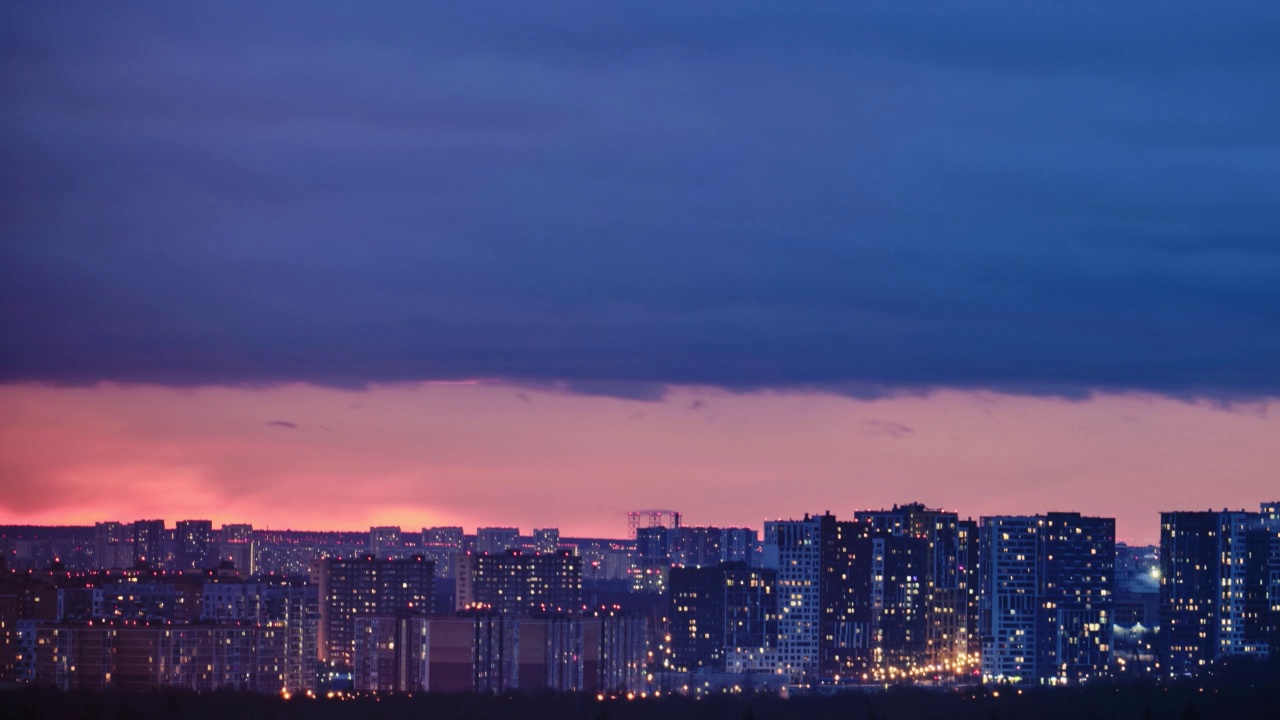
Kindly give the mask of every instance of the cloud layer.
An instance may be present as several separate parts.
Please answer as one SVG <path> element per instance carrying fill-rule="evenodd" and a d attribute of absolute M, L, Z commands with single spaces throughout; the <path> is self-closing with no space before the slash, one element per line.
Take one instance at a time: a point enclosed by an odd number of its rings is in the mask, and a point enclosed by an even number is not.
<path fill-rule="evenodd" d="M 308 383 L 353 388 L 383 382 L 490 377 L 589 394 L 655 399 L 666 384 L 829 389 L 857 396 L 948 387 L 1078 395 L 1101 389 L 1234 398 L 1280 395 L 1280 94 L 1280 5 L 1252 0 L 1217 7 L 1189 0 L 1069 3 L 903 1 L 887 2 L 506 2 L 474 3 L 309 3 L 306 13 L 287 3 L 8 3 L 0 32 L 1 117 L 0 380 L 84 383 L 104 380 L 178 385 Z"/>

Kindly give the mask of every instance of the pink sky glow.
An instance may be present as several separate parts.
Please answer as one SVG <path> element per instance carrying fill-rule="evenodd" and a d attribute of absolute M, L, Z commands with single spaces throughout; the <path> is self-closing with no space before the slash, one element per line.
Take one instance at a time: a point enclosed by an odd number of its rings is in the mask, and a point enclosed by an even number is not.
<path fill-rule="evenodd" d="M 206 518 L 276 528 L 360 530 L 374 524 L 397 524 L 408 530 L 434 525 L 558 526 L 565 535 L 622 536 L 626 510 L 656 507 L 681 510 L 689 524 L 761 526 L 763 520 L 829 510 L 839 516 L 916 500 L 971 516 L 1068 510 L 1116 517 L 1121 541 L 1155 542 L 1159 510 L 1256 507 L 1280 496 L 1280 420 L 1273 401 L 1223 407 L 1144 395 L 1102 395 L 1082 401 L 949 391 L 871 401 L 800 392 L 737 394 L 705 388 L 675 388 L 662 402 L 643 402 L 524 389 L 501 384 L 420 384 L 351 391 L 292 385 L 266 389 L 182 389 L 115 385 L 75 388 L 23 385 L 0 386 L 0 523 L 80 524 L 103 520 Z"/>

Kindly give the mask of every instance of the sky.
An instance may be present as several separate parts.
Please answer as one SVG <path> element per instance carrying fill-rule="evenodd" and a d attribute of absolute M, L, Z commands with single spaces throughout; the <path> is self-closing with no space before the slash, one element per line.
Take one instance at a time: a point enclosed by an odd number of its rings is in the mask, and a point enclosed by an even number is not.
<path fill-rule="evenodd" d="M 1079 510 L 1117 516 L 1120 536 L 1154 540 L 1159 510 L 1255 506 L 1280 496 L 1280 420 L 1280 203 L 1280 7 L 1271 2 L 1114 1 L 654 2 L 333 2 L 105 3 L 7 2 L 0 14 L 0 522 L 64 522 L 196 515 L 275 526 L 360 528 L 373 522 L 558 525 L 569 532 L 620 533 L 626 509 L 673 506 L 695 522 L 735 523 L 920 500 L 969 514 Z"/>

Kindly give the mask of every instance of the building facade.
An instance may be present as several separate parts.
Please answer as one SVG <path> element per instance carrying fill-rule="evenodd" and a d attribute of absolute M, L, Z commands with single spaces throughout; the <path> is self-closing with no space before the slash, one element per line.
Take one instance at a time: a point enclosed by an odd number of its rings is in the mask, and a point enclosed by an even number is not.
<path fill-rule="evenodd" d="M 378 526 L 370 528 L 368 541 L 369 553 L 378 558 L 397 558 L 403 555 L 404 549 L 400 526 Z"/>
<path fill-rule="evenodd" d="M 1267 586 L 1270 578 L 1270 535 L 1262 513 L 1223 511 L 1161 513 L 1160 592 L 1160 621 L 1167 671 L 1174 676 L 1196 675 L 1215 662 L 1226 657 L 1268 657 L 1269 649 Z"/>
<path fill-rule="evenodd" d="M 684 567 L 713 567 L 719 564 L 723 557 L 723 529 L 715 527 L 682 527 L 668 533 L 673 539 L 670 555 L 673 565 Z"/>
<path fill-rule="evenodd" d="M 1045 515 L 985 517 L 981 519 L 980 546 L 981 669 L 984 682 L 1021 683 L 1078 683 L 1106 675 L 1111 660 L 1115 548 L 1113 519 L 1085 517 L 1077 513 L 1050 513 Z"/>
<path fill-rule="evenodd" d="M 431 613 L 434 584 L 434 564 L 421 556 L 402 559 L 378 559 L 368 555 L 357 559 L 330 559 L 319 562 L 317 582 L 321 598 L 320 648 L 322 659 L 339 666 L 351 666 L 355 648 L 355 620 L 364 615 L 403 615 Z"/>
<path fill-rule="evenodd" d="M 534 529 L 531 538 L 533 552 L 548 554 L 556 552 L 560 549 L 560 531 L 556 528 L 542 528 L 540 529 Z"/>
<path fill-rule="evenodd" d="M 409 617 L 385 615 L 363 616 L 356 621 L 357 642 L 354 654 L 353 679 L 356 690 L 380 692 L 468 692 L 491 693 L 554 691 L 559 692 L 639 691 L 644 687 L 647 646 L 636 641 L 646 633 L 643 619 L 627 616 L 581 616 L 533 617 L 482 612 Z"/>
<path fill-rule="evenodd" d="M 275 629 L 279 632 L 270 639 L 282 646 L 284 688 L 291 692 L 313 688 L 316 682 L 320 617 L 319 591 L 316 586 L 298 582 L 229 582 L 208 582 L 204 585 L 201 619 L 206 622 L 241 622 Z"/>
<path fill-rule="evenodd" d="M 822 523 L 826 519 L 833 523 L 835 519 L 828 515 L 821 518 L 805 516 L 803 520 L 773 521 L 765 523 L 763 563 L 765 568 L 776 570 L 778 613 L 777 670 L 799 681 L 816 680 L 819 668 L 819 650 L 821 613 L 821 569 Z"/>
<path fill-rule="evenodd" d="M 270 693 L 288 692 L 290 681 L 286 673 L 286 646 L 280 628 L 233 624 L 200 625 L 70 624 L 26 622 L 18 629 L 24 651 L 19 680 L 28 684 L 72 690 L 143 692 L 169 688 L 201 692 L 226 689 Z M 314 675 L 309 682 L 297 690 L 314 689 Z"/>
<path fill-rule="evenodd" d="M 165 545 L 165 526 L 163 520 L 139 520 L 132 523 L 133 565 L 138 566 L 149 566 L 155 568 L 163 567 L 166 558 Z"/>
<path fill-rule="evenodd" d="M 454 563 L 457 555 L 463 551 L 464 537 L 464 531 L 462 527 L 443 527 L 423 528 L 422 533 L 421 552 L 436 564 L 437 577 L 451 579 L 455 577 Z"/>
<path fill-rule="evenodd" d="M 757 531 L 751 528 L 724 528 L 721 546 L 722 553 L 721 558 L 722 562 L 737 563 L 742 563 L 752 566 L 758 566 L 759 562 L 758 552 L 759 538 Z"/>
<path fill-rule="evenodd" d="M 133 563 L 132 532 L 131 528 L 118 522 L 96 522 L 94 530 L 94 567 L 98 569 L 109 569 L 130 567 Z"/>
<path fill-rule="evenodd" d="M 218 564 L 219 546 L 214 535 L 213 524 L 210 520 L 180 520 L 175 525 L 175 569 L 181 570 L 213 568 Z"/>
<path fill-rule="evenodd" d="M 777 623 L 776 570 L 750 569 L 743 563 L 701 568 L 672 568 L 670 575 L 670 599 L 668 613 L 671 640 L 670 645 L 669 669 L 678 672 L 694 672 L 704 669 L 724 673 L 730 654 L 740 659 L 744 654 L 771 658 L 776 649 Z"/>
<path fill-rule="evenodd" d="M 521 549 L 520 537 L 518 528 L 502 527 L 486 527 L 477 529 L 475 551 L 479 554 L 489 554 L 498 555 L 512 549 Z"/>
<path fill-rule="evenodd" d="M 467 554 L 458 556 L 455 606 L 459 609 L 481 609 L 504 614 L 570 613 L 582 611 L 582 559 L 566 549 L 551 553 L 525 553 L 519 550 L 509 550 L 500 554 Z"/>

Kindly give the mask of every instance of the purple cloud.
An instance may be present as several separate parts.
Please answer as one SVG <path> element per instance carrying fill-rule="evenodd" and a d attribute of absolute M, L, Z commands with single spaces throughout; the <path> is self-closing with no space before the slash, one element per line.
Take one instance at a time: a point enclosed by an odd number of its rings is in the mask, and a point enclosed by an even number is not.
<path fill-rule="evenodd" d="M 1271 89 L 1280 59 L 1280 5 L 1254 0 L 1215 6 L 1191 0 L 1088 2 L 1089 8 L 1009 0 L 973 4 L 928 0 L 810 3 L 649 2 L 621 8 L 578 0 L 465 3 L 308 4 L 308 13 L 234 0 L 214 5 L 27 3 L 6 7 L 0 73 L 9 109 L 0 123 L 0 212 L 6 218 L 0 252 L 0 382 L 266 385 L 293 381 L 359 389 L 371 383 L 492 378 L 577 393 L 656 401 L 671 383 L 740 389 L 807 388 L 867 398 L 953 387 L 1081 398 L 1101 389 L 1229 399 L 1280 395 L 1280 262 L 1279 227 L 1280 101 Z"/>

